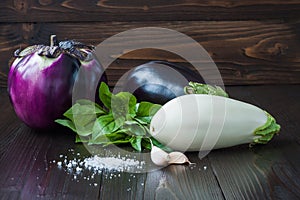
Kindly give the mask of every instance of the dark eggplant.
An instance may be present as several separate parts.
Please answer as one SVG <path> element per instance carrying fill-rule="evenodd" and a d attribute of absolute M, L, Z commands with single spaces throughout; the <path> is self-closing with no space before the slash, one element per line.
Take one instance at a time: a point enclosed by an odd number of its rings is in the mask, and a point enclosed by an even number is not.
<path fill-rule="evenodd" d="M 93 51 L 93 47 L 71 40 L 63 41 L 56 45 L 55 36 L 51 36 L 51 46 L 41 45 L 35 45 L 28 47 L 21 51 L 17 50 L 15 53 L 15 59 L 10 68 L 8 79 L 8 91 L 11 102 L 18 117 L 29 126 L 33 128 L 50 128 L 56 125 L 54 120 L 62 117 L 63 113 L 72 106 L 72 94 L 75 83 L 82 92 L 77 97 L 95 100 L 95 93 L 90 89 L 95 85 L 99 85 L 101 81 L 108 82 L 103 68 L 94 55 Z M 89 78 L 79 77 L 79 70 L 87 72 L 82 74 L 88 74 Z M 101 77 L 100 82 L 98 77 Z"/>
<path fill-rule="evenodd" d="M 185 94 L 184 91 L 184 87 L 187 86 L 190 81 L 201 83 L 204 83 L 204 80 L 200 74 L 188 68 L 172 63 L 164 61 L 153 61 L 146 63 L 139 66 L 130 71 L 126 77 L 124 83 L 121 90 L 130 92 L 134 94 L 139 102 L 142 101 L 147 101 L 160 104 L 164 104 L 170 100 L 174 98 Z"/>

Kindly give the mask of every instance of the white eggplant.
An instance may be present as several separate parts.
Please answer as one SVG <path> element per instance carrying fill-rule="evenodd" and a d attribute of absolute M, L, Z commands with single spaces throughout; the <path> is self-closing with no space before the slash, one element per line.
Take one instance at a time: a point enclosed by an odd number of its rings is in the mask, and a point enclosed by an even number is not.
<path fill-rule="evenodd" d="M 253 105 L 229 98 L 218 96 L 199 94 L 190 94 L 178 97 L 166 103 L 152 118 L 150 126 L 150 134 L 161 143 L 175 150 L 184 151 L 208 151 L 212 149 L 224 148 L 247 143 L 252 144 L 259 143 L 264 144 L 271 140 L 274 134 L 278 133 L 280 129 L 280 125 L 278 125 L 273 117 L 265 111 Z"/>

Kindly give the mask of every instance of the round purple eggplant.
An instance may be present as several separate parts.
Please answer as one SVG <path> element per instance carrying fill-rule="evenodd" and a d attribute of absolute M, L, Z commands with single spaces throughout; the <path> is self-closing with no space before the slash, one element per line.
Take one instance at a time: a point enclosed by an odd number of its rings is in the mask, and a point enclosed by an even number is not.
<path fill-rule="evenodd" d="M 15 59 L 10 68 L 8 79 L 8 91 L 10 99 L 17 116 L 26 124 L 30 127 L 40 129 L 51 128 L 55 126 L 54 120 L 61 117 L 66 110 L 72 105 L 72 92 L 75 82 L 81 89 L 80 98 L 95 100 L 95 92 L 90 90 L 95 84 L 99 85 L 101 81 L 108 82 L 103 68 L 93 54 L 93 47 L 71 40 L 63 41 L 56 45 L 55 36 L 51 36 L 51 42 L 50 46 L 42 45 L 35 45 L 28 47 L 21 51 L 17 50 L 15 53 Z M 89 81 L 79 76 L 79 70 L 87 70 L 89 75 Z M 100 75 L 101 78 L 99 82 Z"/>
<path fill-rule="evenodd" d="M 146 63 L 139 66 L 130 71 L 126 77 L 123 85 L 122 90 L 130 92 L 134 94 L 139 102 L 142 101 L 147 101 L 160 104 L 164 104 L 170 100 L 176 97 L 184 95 L 184 87 L 188 85 L 189 81 L 204 83 L 204 79 L 202 77 L 198 72 L 182 66 L 172 63 L 164 61 L 152 61 L 147 63 Z"/>

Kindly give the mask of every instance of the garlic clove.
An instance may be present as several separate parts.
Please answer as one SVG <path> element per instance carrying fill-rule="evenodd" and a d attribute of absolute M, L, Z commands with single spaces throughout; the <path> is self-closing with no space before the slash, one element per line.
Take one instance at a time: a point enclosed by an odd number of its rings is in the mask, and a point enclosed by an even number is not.
<path fill-rule="evenodd" d="M 168 154 L 168 153 L 157 147 L 153 145 L 152 146 L 151 155 L 151 159 L 152 161 L 155 165 L 164 167 L 169 165 L 172 164 L 183 164 L 185 163 L 192 164 L 186 156 L 181 152 L 172 152 Z"/>
<path fill-rule="evenodd" d="M 165 166 L 169 165 L 169 154 L 164 151 L 161 149 L 153 145 L 152 144 L 151 154 L 150 152 L 151 159 L 154 164 L 158 166 Z"/>
<path fill-rule="evenodd" d="M 168 163 L 171 164 L 183 164 L 185 163 L 192 164 L 186 156 L 181 152 L 173 152 L 169 153 L 169 159 Z"/>

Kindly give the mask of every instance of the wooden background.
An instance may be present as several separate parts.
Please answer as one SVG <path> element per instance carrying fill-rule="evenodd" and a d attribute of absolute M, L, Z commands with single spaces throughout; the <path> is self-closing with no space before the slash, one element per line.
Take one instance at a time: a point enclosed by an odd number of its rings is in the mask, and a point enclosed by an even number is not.
<path fill-rule="evenodd" d="M 300 194 L 300 147 L 299 105 L 300 63 L 300 0 L 198 0 L 148 0 L 92 0 L 88 1 L 70 0 L 0 0 L 0 7 L 0 170 L 0 199 L 147 199 L 222 199 L 228 200 L 235 199 L 300 199 Z M 95 45 L 120 32 L 133 28 L 151 26 L 168 28 L 184 33 L 197 41 L 207 50 L 218 67 L 226 85 L 234 85 L 234 87 L 225 87 L 231 97 L 254 104 L 269 111 L 278 121 L 282 128 L 281 132 L 269 144 L 249 149 L 247 145 L 213 151 L 205 158 L 200 160 L 197 153 L 189 153 L 188 157 L 197 164 L 195 170 L 183 165 L 171 166 L 148 174 L 137 174 L 134 180 L 129 173 L 123 173 L 121 177 L 113 180 L 107 179 L 109 172 L 96 177 L 97 187 L 88 187 L 85 181 L 78 182 L 72 180 L 72 176 L 57 168 L 56 164 L 49 164 L 52 160 L 57 159 L 62 152 L 67 152 L 71 148 L 79 152 L 83 150 L 83 146 L 74 142 L 74 135 L 63 129 L 56 133 L 42 133 L 29 128 L 17 118 L 11 105 L 6 89 L 8 66 L 9 61 L 16 49 L 32 44 L 43 43 L 48 44 L 49 36 L 54 33 L 61 39 L 74 39 Z M 110 66 L 107 72 L 111 86 L 127 70 L 149 60 L 164 59 L 189 67 L 187 62 L 171 53 L 148 50 L 131 52 L 120 57 Z M 164 176 L 167 181 L 161 188 L 160 182 Z"/>
<path fill-rule="evenodd" d="M 185 0 L 151 1 L 129 0 L 92 0 L 88 1 L 70 0 L 63 1 L 41 0 L 2 0 L 0 6 L 0 86 L 6 87 L 9 60 L 16 49 L 32 44 L 41 43 L 48 44 L 49 36 L 55 33 L 59 39 L 75 39 L 79 41 L 96 45 L 112 35 L 132 28 L 153 26 L 168 28 L 184 33 L 199 42 L 208 52 L 216 63 L 226 85 L 271 84 L 291 84 L 300 83 L 300 0 L 271 0 L 251 1 L 225 0 L 207 1 Z M 187 65 L 185 61 L 173 55 L 146 51 L 129 53 L 118 58 L 109 68 L 107 72 L 111 85 L 127 70 L 148 60 L 163 59 Z"/>

